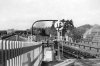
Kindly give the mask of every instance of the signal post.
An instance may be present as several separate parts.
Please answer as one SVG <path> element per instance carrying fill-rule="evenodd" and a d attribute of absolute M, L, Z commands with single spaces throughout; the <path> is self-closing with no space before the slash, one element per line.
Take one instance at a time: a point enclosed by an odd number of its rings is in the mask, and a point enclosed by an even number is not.
<path fill-rule="evenodd" d="M 62 39 L 62 35 L 63 23 L 59 21 L 55 23 L 55 27 L 57 31 L 57 41 L 61 41 Z M 60 46 L 58 42 L 58 58 L 59 62 L 61 59 L 60 55 L 61 57 L 60 52 Z"/>

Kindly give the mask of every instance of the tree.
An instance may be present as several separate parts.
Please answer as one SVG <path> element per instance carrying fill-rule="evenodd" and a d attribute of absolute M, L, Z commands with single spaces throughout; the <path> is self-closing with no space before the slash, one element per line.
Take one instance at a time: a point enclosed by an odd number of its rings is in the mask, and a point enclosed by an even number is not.
<path fill-rule="evenodd" d="M 82 37 L 82 35 L 80 31 L 76 28 L 75 27 L 72 31 L 72 39 L 74 43 L 76 41 L 77 42 L 81 41 Z"/>
<path fill-rule="evenodd" d="M 80 26 L 76 28 L 76 29 L 80 31 L 82 35 L 88 30 L 86 29 L 89 29 L 93 27 L 92 25 L 86 24 L 81 26 Z"/>
<path fill-rule="evenodd" d="M 64 36 L 66 32 L 67 34 L 68 29 L 69 31 L 73 31 L 71 30 L 74 29 L 73 21 L 71 20 L 62 20 L 62 21 L 64 24 L 62 32 L 63 36 Z"/>
<path fill-rule="evenodd" d="M 57 36 L 57 32 L 55 27 L 54 26 L 55 22 L 54 21 L 51 27 L 47 27 L 45 28 L 47 36 L 48 35 Z"/>
<path fill-rule="evenodd" d="M 81 30 L 80 32 L 76 27 L 75 28 L 72 20 L 63 20 L 65 19 L 61 20 L 64 24 L 62 32 L 62 33 L 64 37 L 66 33 L 67 34 L 69 38 L 70 36 L 75 43 L 75 41 L 79 42 L 81 40 L 82 36 Z"/>
<path fill-rule="evenodd" d="M 55 22 L 54 21 L 50 29 L 51 31 L 51 33 L 50 34 L 54 36 L 57 36 L 57 31 L 55 27 L 54 26 Z"/>
<path fill-rule="evenodd" d="M 40 35 L 45 36 L 50 36 L 48 35 L 47 35 L 45 29 L 42 28 L 40 34 Z"/>

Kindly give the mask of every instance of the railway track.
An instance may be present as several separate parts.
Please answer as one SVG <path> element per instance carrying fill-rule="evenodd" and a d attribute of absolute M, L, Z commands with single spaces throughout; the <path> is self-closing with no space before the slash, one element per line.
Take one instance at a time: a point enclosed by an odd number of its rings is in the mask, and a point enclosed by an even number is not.
<path fill-rule="evenodd" d="M 63 50 L 63 55 L 65 58 L 69 58 L 70 59 L 71 58 L 82 59 L 82 58 L 87 59 L 92 58 L 96 58 L 96 56 L 89 54 L 91 53 L 84 52 L 77 50 L 74 49 L 66 46 L 63 46 Z M 60 49 L 61 53 L 62 51 L 62 50 Z M 62 47 L 60 47 L 61 48 L 62 48 Z"/>

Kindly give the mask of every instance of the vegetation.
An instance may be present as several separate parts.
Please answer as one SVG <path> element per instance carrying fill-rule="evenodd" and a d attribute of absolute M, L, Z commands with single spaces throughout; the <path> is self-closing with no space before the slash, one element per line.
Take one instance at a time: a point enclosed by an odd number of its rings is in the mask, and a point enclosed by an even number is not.
<path fill-rule="evenodd" d="M 70 37 L 71 35 L 71 33 L 74 28 L 73 21 L 71 20 L 63 20 L 65 19 L 61 20 L 61 22 L 65 23 L 64 24 L 62 32 L 63 36 L 65 36 L 66 32 Z M 69 29 L 69 34 L 68 32 Z"/>
<path fill-rule="evenodd" d="M 82 37 L 86 30 L 91 28 L 92 26 L 88 24 L 78 27 L 74 27 L 73 20 L 63 20 L 65 19 L 61 20 L 61 22 L 65 23 L 64 24 L 62 32 L 62 34 L 64 37 L 66 33 L 69 37 L 71 37 L 73 41 L 78 41 L 76 42 L 82 41 L 80 40 L 84 37 Z M 53 23 L 51 27 L 41 28 L 36 28 L 34 27 L 33 31 L 34 35 L 48 36 L 51 36 L 49 35 L 53 36 L 57 36 L 57 32 L 54 26 L 55 23 Z"/>
<path fill-rule="evenodd" d="M 84 37 L 81 36 L 83 36 L 80 31 L 76 28 L 75 27 L 72 31 L 72 38 L 73 42 L 77 41 L 76 42 L 82 41 L 80 40 Z"/>
<path fill-rule="evenodd" d="M 77 27 L 77 30 L 81 32 L 81 34 L 83 34 L 87 31 L 86 30 L 91 28 L 92 26 L 88 24 L 84 24 L 86 25 L 83 25 L 79 27 Z"/>
<path fill-rule="evenodd" d="M 91 28 L 92 26 L 88 24 L 80 26 L 81 27 L 74 27 L 73 20 L 66 20 L 62 19 L 61 22 L 63 22 L 64 26 L 63 25 L 62 36 L 65 36 L 66 33 L 69 37 L 71 37 L 73 41 L 80 41 L 81 40 L 83 35 L 86 31 L 86 30 Z M 38 35 L 43 36 L 49 36 L 47 37 L 53 36 L 57 36 L 57 32 L 55 27 L 54 26 L 55 22 L 54 24 L 54 21 L 51 27 L 40 28 L 39 26 L 38 28 L 34 27 L 33 28 L 33 34 L 35 35 L 37 35 L 40 36 Z M 20 31 L 15 31 L 16 34 L 23 35 L 28 36 L 26 35 L 31 35 L 31 29 L 27 29 L 23 31 L 19 30 Z M 2 33 L 7 33 L 3 31 L 2 32 L 1 34 L 0 32 L 0 36 Z"/>

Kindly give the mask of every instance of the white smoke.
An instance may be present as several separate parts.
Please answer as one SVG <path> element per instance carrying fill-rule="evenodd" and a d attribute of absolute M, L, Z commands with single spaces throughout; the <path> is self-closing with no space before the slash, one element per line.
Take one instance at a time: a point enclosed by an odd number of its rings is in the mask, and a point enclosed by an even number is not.
<path fill-rule="evenodd" d="M 89 29 L 84 33 L 83 38 L 86 38 L 88 34 L 89 36 L 93 30 L 94 32 L 95 30 L 100 28 L 100 26 L 96 24 L 91 28 Z"/>
<path fill-rule="evenodd" d="M 89 28 L 91 29 L 86 29 L 88 30 L 84 33 L 83 38 L 84 38 L 88 37 L 86 36 L 92 33 L 91 32 L 93 28 Z"/>

